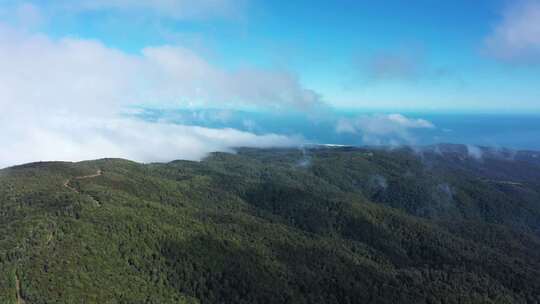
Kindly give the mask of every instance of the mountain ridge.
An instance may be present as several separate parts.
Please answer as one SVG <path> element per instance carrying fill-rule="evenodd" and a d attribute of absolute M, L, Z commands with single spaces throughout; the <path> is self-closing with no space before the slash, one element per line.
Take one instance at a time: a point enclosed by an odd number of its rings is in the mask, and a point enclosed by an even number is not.
<path fill-rule="evenodd" d="M 29 303 L 110 302 L 115 303 L 443 303 L 533 303 L 540 301 L 540 192 L 538 167 L 534 160 L 487 157 L 482 160 L 465 156 L 404 148 L 391 150 L 346 147 L 307 149 L 238 149 L 236 154 L 213 153 L 200 162 L 182 161 L 142 164 L 120 159 L 104 159 L 74 163 L 64 162 L 36 163 L 0 170 L 0 279 L 0 302 L 15 303 L 19 298 Z M 518 181 L 520 185 L 490 183 L 492 176 Z M 66 179 L 79 193 L 63 186 Z M 96 175 L 86 180 L 75 177 Z"/>

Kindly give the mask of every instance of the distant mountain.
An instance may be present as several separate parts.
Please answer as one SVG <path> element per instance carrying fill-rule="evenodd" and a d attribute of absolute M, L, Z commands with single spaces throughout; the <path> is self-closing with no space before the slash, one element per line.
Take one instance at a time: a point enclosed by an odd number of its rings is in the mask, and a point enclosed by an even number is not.
<path fill-rule="evenodd" d="M 316 146 L 304 149 L 238 149 L 236 154 L 214 153 L 201 162 L 177 161 L 165 164 L 141 164 L 119 159 L 106 159 L 76 163 L 54 162 L 29 164 L 0 170 L 0 303 L 540 303 L 540 152 L 511 150 L 445 144 L 425 147 L 387 149 L 332 146 Z"/>

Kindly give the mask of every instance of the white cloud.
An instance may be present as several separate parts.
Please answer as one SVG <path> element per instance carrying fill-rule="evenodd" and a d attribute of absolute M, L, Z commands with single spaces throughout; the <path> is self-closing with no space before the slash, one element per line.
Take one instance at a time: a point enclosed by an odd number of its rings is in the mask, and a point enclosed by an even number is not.
<path fill-rule="evenodd" d="M 298 78 L 294 75 L 286 71 L 257 69 L 250 68 L 233 71 L 218 70 L 196 54 L 189 50 L 176 47 L 162 46 L 155 48 L 147 48 L 143 50 L 146 68 L 145 72 L 151 77 L 152 85 L 157 88 L 153 94 L 160 92 L 161 100 L 169 100 L 178 96 L 191 97 L 192 101 L 206 102 L 213 100 L 218 100 L 235 104 L 250 104 L 269 108 L 288 107 L 304 108 L 315 107 L 321 104 L 321 96 L 314 91 L 302 87 Z"/>
<path fill-rule="evenodd" d="M 107 47 L 98 41 L 75 39 L 53 40 L 46 36 L 29 34 L 0 26 L 0 141 L 2 148 L 0 155 L 0 166 L 38 160 L 78 160 L 100 157 L 123 157 L 142 161 L 169 160 L 181 158 L 197 159 L 214 150 L 225 150 L 233 146 L 294 145 L 302 140 L 273 134 L 261 136 L 230 129 L 222 130 L 174 125 L 165 122 L 149 123 L 123 117 L 119 114 L 132 105 L 178 106 L 186 102 L 202 106 L 256 106 L 265 108 L 284 109 L 309 107 L 321 102 L 315 93 L 303 88 L 295 77 L 281 71 L 261 70 L 228 71 L 215 67 L 189 49 L 167 46 L 146 48 L 139 54 L 132 55 Z"/>
<path fill-rule="evenodd" d="M 509 62 L 518 63 L 540 63 L 540 0 L 521 0 L 513 2 L 503 13 L 502 20 L 495 27 L 492 33 L 487 37 L 485 41 L 488 53 L 496 58 Z"/>
<path fill-rule="evenodd" d="M 297 77 L 281 70 L 249 69 L 230 71 L 215 67 L 191 50 L 179 47 L 165 46 L 145 48 L 139 55 L 129 55 L 119 50 L 108 48 L 97 40 L 67 39 L 53 40 L 43 35 L 29 35 L 0 26 L 0 105 L 3 109 L 16 105 L 19 109 L 24 106 L 73 111 L 85 110 L 109 112 L 127 104 L 148 104 L 154 102 L 160 104 L 177 105 L 182 102 L 186 105 L 214 105 L 256 106 L 264 108 L 286 108 L 295 107 L 301 109 L 318 105 L 322 101 L 316 92 L 302 87 Z"/>
<path fill-rule="evenodd" d="M 426 120 L 409 118 L 400 114 L 380 114 L 378 115 L 364 115 L 351 119 L 343 118 L 338 121 L 336 127 L 336 132 L 341 133 L 347 133 L 360 134 L 364 144 L 379 145 L 396 145 L 405 143 L 409 144 L 414 142 L 414 138 L 411 131 L 415 129 L 432 129 L 436 127 L 430 122 Z"/>

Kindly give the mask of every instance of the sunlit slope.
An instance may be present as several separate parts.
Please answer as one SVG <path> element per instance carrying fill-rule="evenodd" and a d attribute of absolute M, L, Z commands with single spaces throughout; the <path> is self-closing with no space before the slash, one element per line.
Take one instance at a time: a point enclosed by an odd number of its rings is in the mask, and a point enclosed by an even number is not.
<path fill-rule="evenodd" d="M 471 155 L 460 146 L 442 146 L 414 151 L 409 149 L 385 150 L 346 148 L 315 148 L 304 150 L 242 149 L 236 154 L 213 154 L 201 163 L 181 161 L 143 165 L 124 160 L 111 159 L 77 163 L 40 163 L 0 170 L 0 303 L 181 303 L 533 303 L 540 300 L 540 168 L 532 151 L 511 156 L 486 151 L 481 158 Z"/>

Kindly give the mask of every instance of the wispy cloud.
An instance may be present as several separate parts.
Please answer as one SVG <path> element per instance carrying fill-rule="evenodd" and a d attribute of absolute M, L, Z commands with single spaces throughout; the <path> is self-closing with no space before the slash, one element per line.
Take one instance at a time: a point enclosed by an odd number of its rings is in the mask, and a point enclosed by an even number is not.
<path fill-rule="evenodd" d="M 360 134 L 364 144 L 375 145 L 390 145 L 413 144 L 415 140 L 412 131 L 416 129 L 432 129 L 436 127 L 428 120 L 409 118 L 400 114 L 378 114 L 376 115 L 363 115 L 352 119 L 344 118 L 337 121 L 336 128 L 336 132 L 341 133 L 345 133 Z"/>
<path fill-rule="evenodd" d="M 368 76 L 369 77 L 375 80 L 383 80 L 387 79 L 394 80 L 413 80 L 420 77 L 425 64 L 423 58 L 419 55 L 410 53 L 386 52 L 382 53 L 376 54 L 369 59 L 366 65 Z"/>
<path fill-rule="evenodd" d="M 491 34 L 485 39 L 486 50 L 489 55 L 506 62 L 522 64 L 535 63 L 540 63 L 540 0 L 520 0 L 512 2 L 503 12 L 501 20 L 494 28 Z"/>
<path fill-rule="evenodd" d="M 471 145 L 466 145 L 466 148 L 468 156 L 477 160 L 481 160 L 483 156 L 483 152 L 481 148 L 477 146 Z"/>
<path fill-rule="evenodd" d="M 21 29 L 29 29 L 37 27 L 43 24 L 47 18 L 43 14 L 39 7 L 29 2 L 24 2 L 20 3 L 18 2 L 7 0 L 0 0 L 0 23 L 5 22 L 9 23 Z"/>
<path fill-rule="evenodd" d="M 38 1 L 29 0 L 24 3 L 38 6 L 45 10 L 64 14 L 68 13 L 72 13 L 76 14 L 91 11 L 97 12 L 104 11 L 122 14 L 136 14 L 139 16 L 166 18 L 176 20 L 203 20 L 213 18 L 223 18 L 228 19 L 241 17 L 247 4 L 247 0 L 199 0 L 195 1 L 183 0 L 82 0 L 74 1 L 70 0 Z M 12 5 L 20 1 L 12 0 L 0 0 L 0 4 L 7 5 Z"/>
<path fill-rule="evenodd" d="M 367 54 L 363 54 L 354 59 L 357 78 L 371 84 L 386 82 L 418 83 L 446 81 L 453 82 L 461 86 L 464 82 L 461 76 L 450 67 L 442 64 L 438 64 L 431 59 L 427 50 L 421 45 L 412 44 L 390 49 L 378 50 Z"/>

